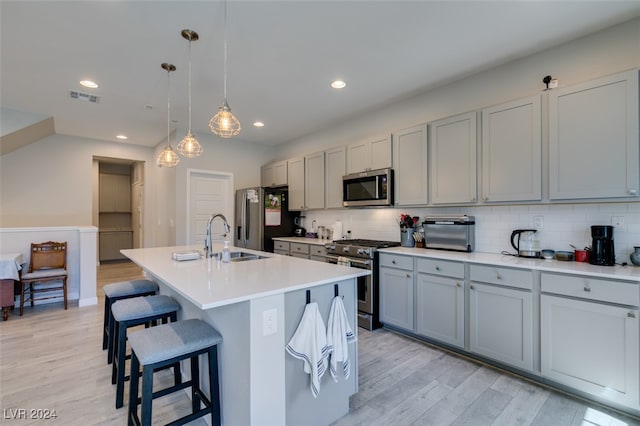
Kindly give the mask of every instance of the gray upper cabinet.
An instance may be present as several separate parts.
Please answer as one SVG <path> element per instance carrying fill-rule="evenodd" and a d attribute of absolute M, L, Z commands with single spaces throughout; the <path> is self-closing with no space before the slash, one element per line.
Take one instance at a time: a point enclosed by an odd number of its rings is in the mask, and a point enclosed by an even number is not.
<path fill-rule="evenodd" d="M 426 205 L 428 201 L 427 196 L 427 125 L 424 124 L 394 132 L 393 137 L 393 158 L 395 178 L 395 206 L 418 205 Z"/>
<path fill-rule="evenodd" d="M 549 168 L 550 200 L 573 199 L 638 197 L 640 188 L 639 157 L 639 140 L 638 71 L 634 70 L 602 78 L 576 86 L 554 90 L 549 93 L 549 147 Z"/>
<path fill-rule="evenodd" d="M 347 153 L 347 173 L 354 173 L 369 170 L 373 170 L 392 167 L 392 148 L 391 135 L 387 134 L 379 137 L 369 139 L 362 142 L 356 143 L 348 146 Z"/>
<path fill-rule="evenodd" d="M 290 183 L 288 187 L 289 197 L 289 202 L 288 204 L 289 210 L 305 210 L 305 162 L 303 157 L 288 160 L 288 179 Z"/>
<path fill-rule="evenodd" d="M 122 212 L 127 213 L 131 212 L 131 177 L 127 175 L 100 173 L 99 178 L 99 211 L 112 213 L 115 212 Z"/>
<path fill-rule="evenodd" d="M 304 170 L 305 176 L 304 182 L 305 192 L 305 209 L 321 209 L 325 207 L 325 152 L 319 152 L 317 153 L 305 156 L 305 166 Z"/>
<path fill-rule="evenodd" d="M 472 203 L 477 201 L 477 112 L 471 112 L 429 123 L 429 177 L 431 204 L 445 204 Z"/>
<path fill-rule="evenodd" d="M 541 118 L 540 95 L 510 102 L 482 110 L 482 202 L 529 201 L 541 201 Z"/>
<path fill-rule="evenodd" d="M 264 187 L 270 187 L 283 186 L 287 185 L 288 181 L 287 177 L 288 175 L 288 166 L 287 161 L 281 161 L 279 162 L 271 163 L 261 166 L 261 185 Z"/>
<path fill-rule="evenodd" d="M 325 208 L 341 208 L 343 199 L 342 188 L 342 178 L 346 172 L 346 150 L 344 146 L 343 146 L 325 151 Z"/>

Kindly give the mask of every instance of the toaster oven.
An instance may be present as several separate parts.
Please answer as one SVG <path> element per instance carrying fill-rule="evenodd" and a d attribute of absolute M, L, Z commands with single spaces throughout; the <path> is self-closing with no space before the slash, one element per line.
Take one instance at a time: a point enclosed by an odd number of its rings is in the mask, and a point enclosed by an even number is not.
<path fill-rule="evenodd" d="M 425 248 L 469 252 L 473 252 L 475 244 L 475 216 L 461 215 L 463 216 L 428 216 L 422 224 L 425 234 Z"/>

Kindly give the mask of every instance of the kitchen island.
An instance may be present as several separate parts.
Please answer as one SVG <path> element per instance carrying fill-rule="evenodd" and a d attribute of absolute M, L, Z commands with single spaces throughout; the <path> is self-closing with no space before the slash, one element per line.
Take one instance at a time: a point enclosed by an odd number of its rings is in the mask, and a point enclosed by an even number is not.
<path fill-rule="evenodd" d="M 172 253 L 202 249 L 195 246 L 122 250 L 123 254 L 143 268 L 147 277 L 160 285 L 160 293 L 172 296 L 181 304 L 179 319 L 198 318 L 208 322 L 222 334 L 224 342 L 219 346 L 222 422 L 227 425 L 326 425 L 348 413 L 349 396 L 357 392 L 357 343 L 348 345 L 351 364 L 351 376 L 336 383 L 326 373 L 322 379 L 319 396 L 314 399 L 309 388 L 309 375 L 304 374 L 301 361 L 285 353 L 285 346 L 296 330 L 305 308 L 307 289 L 312 302 L 316 302 L 326 325 L 336 283 L 344 303 L 350 323 L 356 335 L 356 278 L 369 273 L 368 271 L 245 249 L 240 249 L 244 253 L 265 257 L 221 263 L 215 258 L 203 258 L 180 262 L 172 259 Z M 213 251 L 222 251 L 222 245 L 214 245 Z M 232 246 L 231 251 L 240 251 Z"/>

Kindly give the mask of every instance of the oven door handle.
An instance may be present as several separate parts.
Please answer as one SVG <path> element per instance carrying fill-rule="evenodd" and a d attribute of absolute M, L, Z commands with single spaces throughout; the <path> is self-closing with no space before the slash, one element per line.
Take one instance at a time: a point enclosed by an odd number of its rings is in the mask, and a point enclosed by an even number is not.
<path fill-rule="evenodd" d="M 350 263 L 353 265 L 353 264 L 363 266 L 359 269 L 372 269 L 371 266 L 371 260 L 364 260 L 349 258 Z M 359 266 L 354 266 L 357 267 Z"/>
<path fill-rule="evenodd" d="M 365 260 L 349 257 L 345 257 L 349 260 L 350 266 L 362 269 L 372 270 L 371 263 L 371 259 L 363 259 Z M 325 259 L 327 263 L 338 264 L 339 262 L 339 258 L 346 256 L 326 255 Z"/>

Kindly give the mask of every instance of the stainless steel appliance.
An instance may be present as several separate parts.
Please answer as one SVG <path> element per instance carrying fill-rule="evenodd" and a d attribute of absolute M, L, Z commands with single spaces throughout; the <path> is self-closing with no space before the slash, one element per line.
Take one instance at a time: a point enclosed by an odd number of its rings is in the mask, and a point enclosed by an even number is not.
<path fill-rule="evenodd" d="M 371 275 L 358 278 L 357 287 L 358 309 L 358 325 L 368 330 L 372 330 L 381 326 L 379 319 L 379 283 L 378 268 L 379 254 L 377 249 L 398 246 L 400 242 L 381 241 L 361 239 L 354 240 L 337 240 L 326 245 L 326 262 L 336 264 L 345 264 L 351 267 L 365 269 L 371 271 Z"/>
<path fill-rule="evenodd" d="M 591 226 L 592 246 L 590 257 L 590 263 L 595 265 L 610 266 L 615 266 L 615 254 L 613 236 L 613 226 L 603 225 L 595 225 Z"/>
<path fill-rule="evenodd" d="M 288 207 L 288 191 L 286 187 L 278 188 L 266 188 L 255 187 L 237 190 L 235 204 L 235 222 L 234 243 L 235 247 L 242 247 L 257 250 L 273 252 L 273 237 L 293 236 L 295 227 L 294 219 L 299 216 L 299 212 L 289 212 Z"/>
<path fill-rule="evenodd" d="M 521 257 L 535 258 L 539 258 L 541 254 L 540 242 L 535 237 L 536 229 L 517 229 L 512 232 L 511 237 L 511 246 L 517 251 L 517 255 Z"/>
<path fill-rule="evenodd" d="M 372 170 L 355 173 L 343 176 L 343 206 L 348 207 L 371 206 L 389 206 L 393 205 L 394 199 L 394 174 L 393 169 L 387 168 L 384 169 Z"/>
<path fill-rule="evenodd" d="M 423 223 L 425 242 L 425 248 L 457 251 L 470 252 L 474 251 L 475 241 L 475 216 L 460 215 L 458 216 L 428 216 Z"/>

